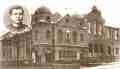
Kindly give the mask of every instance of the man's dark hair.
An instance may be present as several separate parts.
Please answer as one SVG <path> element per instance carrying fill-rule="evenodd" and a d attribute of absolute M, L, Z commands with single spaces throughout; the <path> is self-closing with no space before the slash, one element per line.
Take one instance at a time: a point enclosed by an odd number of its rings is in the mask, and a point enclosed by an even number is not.
<path fill-rule="evenodd" d="M 24 14 L 24 9 L 20 6 L 16 6 L 12 7 L 9 11 L 10 16 L 11 15 L 13 10 L 16 9 L 21 9 L 22 10 L 22 14 Z"/>

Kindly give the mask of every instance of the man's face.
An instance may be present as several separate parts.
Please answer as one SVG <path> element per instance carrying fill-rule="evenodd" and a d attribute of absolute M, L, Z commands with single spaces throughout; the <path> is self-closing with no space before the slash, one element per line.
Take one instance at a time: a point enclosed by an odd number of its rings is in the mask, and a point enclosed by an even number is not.
<path fill-rule="evenodd" d="M 11 20 L 15 23 L 13 24 L 18 24 L 22 22 L 23 20 L 23 11 L 20 9 L 13 9 L 10 15 Z"/>

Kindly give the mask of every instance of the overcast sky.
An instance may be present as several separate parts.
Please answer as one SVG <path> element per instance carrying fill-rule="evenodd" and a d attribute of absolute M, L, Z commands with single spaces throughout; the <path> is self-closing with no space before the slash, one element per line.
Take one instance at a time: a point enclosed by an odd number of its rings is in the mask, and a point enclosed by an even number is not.
<path fill-rule="evenodd" d="M 72 14 L 75 13 L 81 14 L 85 14 L 89 12 L 94 4 L 95 5 L 97 6 L 99 10 L 101 10 L 103 18 L 105 19 L 106 23 L 107 24 L 113 26 L 120 27 L 120 12 L 119 14 L 120 10 L 120 0 L 0 0 L 0 32 L 3 31 L 7 30 L 6 29 L 4 26 L 3 19 L 3 14 L 6 8 L 7 8 L 12 5 L 19 4 L 26 7 L 30 12 L 31 13 L 33 13 L 35 9 L 41 6 L 42 5 L 46 6 L 46 7 L 50 8 L 53 13 L 56 11 L 58 11 L 63 15 L 68 12 Z M 66 9 L 67 7 L 67 11 Z"/>

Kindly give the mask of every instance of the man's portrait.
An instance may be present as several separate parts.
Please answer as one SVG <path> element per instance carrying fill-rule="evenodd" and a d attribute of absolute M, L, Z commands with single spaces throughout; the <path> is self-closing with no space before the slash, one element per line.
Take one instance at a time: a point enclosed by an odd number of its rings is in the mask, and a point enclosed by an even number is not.
<path fill-rule="evenodd" d="M 24 32 L 28 27 L 27 23 L 26 25 L 25 16 L 25 11 L 23 7 L 19 6 L 15 6 L 11 7 L 8 11 L 8 20 L 6 26 L 11 32 Z"/>

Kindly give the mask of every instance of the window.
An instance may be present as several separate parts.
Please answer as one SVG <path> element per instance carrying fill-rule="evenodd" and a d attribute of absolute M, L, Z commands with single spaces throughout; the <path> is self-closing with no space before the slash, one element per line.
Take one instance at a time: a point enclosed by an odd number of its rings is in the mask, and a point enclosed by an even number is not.
<path fill-rule="evenodd" d="M 102 33 L 103 28 L 102 30 L 102 24 L 97 24 L 96 27 L 97 29 L 96 30 L 97 34 L 101 35 Z"/>
<path fill-rule="evenodd" d="M 111 55 L 111 47 L 108 47 L 108 54 Z"/>
<path fill-rule="evenodd" d="M 71 15 L 67 14 L 65 20 L 66 23 L 69 23 L 70 19 L 69 21 L 70 16 Z"/>
<path fill-rule="evenodd" d="M 107 37 L 109 40 L 110 38 L 110 33 L 109 29 L 106 29 Z"/>
<path fill-rule="evenodd" d="M 34 35 L 35 40 L 38 40 L 38 30 L 35 30 Z"/>
<path fill-rule="evenodd" d="M 32 52 L 32 55 L 33 63 L 36 63 L 36 53 L 34 52 Z"/>
<path fill-rule="evenodd" d="M 92 24 L 88 23 L 88 33 L 91 33 L 91 25 Z"/>
<path fill-rule="evenodd" d="M 8 52 L 7 51 L 7 47 L 3 47 L 2 51 L 3 53 L 3 57 L 7 57 Z"/>
<path fill-rule="evenodd" d="M 12 57 L 12 47 L 8 47 L 8 57 Z"/>
<path fill-rule="evenodd" d="M 66 33 L 66 39 L 65 37 L 66 42 L 70 42 L 71 41 L 71 37 L 70 30 L 67 30 Z"/>
<path fill-rule="evenodd" d="M 72 35 L 73 37 L 73 41 L 74 43 L 77 42 L 77 32 L 73 31 Z"/>
<path fill-rule="evenodd" d="M 100 52 L 103 53 L 104 52 L 102 43 L 100 47 Z"/>
<path fill-rule="evenodd" d="M 112 40 L 114 38 L 114 34 L 113 30 L 110 30 L 110 39 Z"/>
<path fill-rule="evenodd" d="M 14 47 L 12 49 L 12 56 L 15 57 L 17 56 L 17 49 L 18 48 Z"/>
<path fill-rule="evenodd" d="M 80 41 L 83 41 L 84 40 L 84 36 L 83 33 L 80 33 Z"/>
<path fill-rule="evenodd" d="M 96 43 L 94 46 L 94 50 L 97 54 L 98 50 L 98 45 Z"/>
<path fill-rule="evenodd" d="M 50 21 L 50 16 L 47 16 L 46 19 L 48 21 Z"/>
<path fill-rule="evenodd" d="M 118 38 L 118 31 L 115 30 L 114 33 L 114 39 L 117 40 Z"/>
<path fill-rule="evenodd" d="M 96 34 L 96 22 L 95 20 L 94 27 L 94 34 Z"/>
<path fill-rule="evenodd" d="M 83 25 L 81 21 L 79 24 L 82 25 Z"/>
<path fill-rule="evenodd" d="M 93 52 L 92 45 L 93 44 L 89 44 L 89 52 L 92 53 Z"/>
<path fill-rule="evenodd" d="M 116 48 L 116 55 L 119 55 L 119 48 Z"/>
<path fill-rule="evenodd" d="M 62 30 L 58 30 L 58 35 L 57 33 L 58 37 L 57 35 L 58 41 L 58 42 L 62 42 L 63 40 L 63 34 Z"/>
<path fill-rule="evenodd" d="M 119 31 L 117 31 L 117 41 L 119 37 Z"/>
<path fill-rule="evenodd" d="M 49 40 L 50 40 L 50 31 L 48 29 L 46 32 L 46 39 Z"/>

